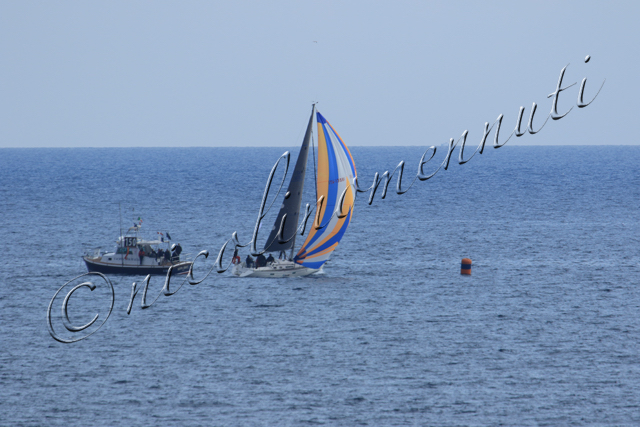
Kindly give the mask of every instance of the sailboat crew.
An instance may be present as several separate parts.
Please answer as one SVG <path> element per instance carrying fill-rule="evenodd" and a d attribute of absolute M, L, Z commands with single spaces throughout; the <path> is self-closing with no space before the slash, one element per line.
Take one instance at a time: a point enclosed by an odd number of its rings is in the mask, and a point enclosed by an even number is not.
<path fill-rule="evenodd" d="M 248 254 L 245 261 L 245 264 L 247 268 L 253 268 L 254 265 L 254 261 L 252 257 Z"/>
<path fill-rule="evenodd" d="M 266 259 L 263 254 L 261 254 L 257 257 L 256 262 L 256 267 L 262 267 L 266 266 Z"/>

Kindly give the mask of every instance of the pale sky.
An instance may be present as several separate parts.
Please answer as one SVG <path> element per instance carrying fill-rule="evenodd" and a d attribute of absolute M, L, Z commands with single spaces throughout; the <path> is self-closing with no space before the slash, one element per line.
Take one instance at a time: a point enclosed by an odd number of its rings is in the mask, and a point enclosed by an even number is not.
<path fill-rule="evenodd" d="M 547 95 L 555 90 L 560 70 L 568 63 L 564 84 L 578 83 L 560 94 L 560 113 L 575 105 L 581 78 L 588 77 L 584 98 L 590 100 L 606 77 L 604 88 L 590 107 L 573 109 L 563 120 L 549 122 L 540 133 L 511 140 L 508 145 L 640 144 L 635 133 L 636 99 L 640 94 L 639 31 L 640 2 L 581 2 L 315 1 L 222 2 L 218 1 L 39 1 L 0 1 L 0 147 L 88 147 L 299 146 L 313 101 L 319 102 L 318 108 L 349 145 L 441 145 L 469 130 L 468 146 L 477 146 L 485 124 L 504 114 L 502 135 L 512 132 L 520 105 L 525 107 L 524 128 L 533 102 L 539 105 L 533 127 L 541 123 L 552 107 Z"/>

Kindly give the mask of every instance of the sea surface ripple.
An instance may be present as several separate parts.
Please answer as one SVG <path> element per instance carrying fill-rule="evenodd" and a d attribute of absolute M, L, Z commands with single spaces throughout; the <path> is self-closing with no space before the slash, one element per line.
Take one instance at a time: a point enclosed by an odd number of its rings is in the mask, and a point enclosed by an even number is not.
<path fill-rule="evenodd" d="M 67 345 L 54 341 L 47 330 L 46 313 L 51 296 L 67 281 L 86 271 L 80 257 L 85 246 L 112 249 L 119 230 L 119 202 L 125 227 L 140 216 L 149 235 L 167 231 L 192 255 L 206 249 L 215 257 L 224 241 L 236 230 L 242 242 L 250 239 L 267 175 L 284 148 L 92 149 L 4 149 L 0 151 L 0 233 L 5 239 L 0 281 L 0 425 L 46 426 L 127 425 L 213 425 L 236 426 L 283 425 L 435 425 L 442 426 L 495 425 L 525 426 L 640 425 L 640 244 L 640 147 L 589 146 L 575 147 L 509 147 L 489 149 L 463 166 L 454 163 L 427 182 L 417 182 L 405 195 L 395 195 L 395 176 L 386 199 L 367 204 L 367 194 L 359 195 L 350 228 L 321 275 L 295 279 L 241 279 L 215 272 L 199 285 L 186 285 L 172 297 L 161 296 L 153 306 L 142 311 L 138 295 L 130 315 L 126 313 L 133 283 L 143 277 L 111 277 L 115 288 L 115 309 L 102 329 L 84 341 Z M 353 147 L 361 187 L 370 185 L 374 173 L 393 169 L 400 160 L 406 161 L 404 187 L 415 174 L 423 147 Z M 84 288 L 75 293 L 70 304 L 71 321 L 84 324 L 108 301 Z M 473 259 L 472 276 L 460 276 L 461 258 Z M 148 292 L 154 299 L 162 287 L 162 278 L 154 278 Z M 307 202 L 313 203 L 312 168 L 308 169 Z M 276 211 L 270 213 L 260 236 L 265 239 Z M 53 313 L 60 318 L 59 301 Z"/>

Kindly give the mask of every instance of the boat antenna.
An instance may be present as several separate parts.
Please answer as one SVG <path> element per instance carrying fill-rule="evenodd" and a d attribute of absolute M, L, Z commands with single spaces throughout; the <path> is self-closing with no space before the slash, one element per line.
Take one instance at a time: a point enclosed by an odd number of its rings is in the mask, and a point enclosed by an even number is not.
<path fill-rule="evenodd" d="M 118 247 L 117 246 L 116 252 L 122 247 L 124 247 L 124 243 L 122 233 L 122 221 L 121 206 L 121 202 L 119 202 L 119 206 L 120 226 L 120 233 L 119 235 L 120 247 Z M 121 252 L 120 257 L 121 261 L 121 265 L 124 266 L 124 257 Z"/>

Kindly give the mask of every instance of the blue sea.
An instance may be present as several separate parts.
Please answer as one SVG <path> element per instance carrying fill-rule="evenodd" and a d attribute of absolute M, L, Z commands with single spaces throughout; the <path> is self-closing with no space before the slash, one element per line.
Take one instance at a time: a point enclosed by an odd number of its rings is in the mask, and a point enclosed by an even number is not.
<path fill-rule="evenodd" d="M 349 230 L 320 275 L 291 279 L 240 278 L 214 271 L 198 285 L 185 284 L 172 296 L 161 295 L 164 277 L 151 278 L 147 298 L 150 308 L 141 309 L 141 290 L 127 315 L 133 281 L 142 284 L 144 277 L 108 276 L 115 293 L 110 316 L 111 290 L 102 279 L 84 276 L 64 288 L 52 303 L 51 322 L 55 334 L 68 339 L 83 334 L 67 332 L 62 323 L 61 302 L 71 287 L 90 279 L 97 288 L 80 287 L 68 301 L 70 323 L 81 326 L 98 314 L 97 325 L 107 320 L 92 336 L 69 345 L 57 341 L 50 334 L 46 311 L 60 287 L 87 271 L 81 259 L 84 248 L 113 249 L 120 229 L 142 220 L 142 231 L 152 238 L 167 232 L 192 257 L 207 249 L 211 255 L 197 261 L 194 277 L 203 278 L 223 245 L 235 231 L 243 244 L 251 240 L 269 171 L 287 148 L 0 149 L 0 235 L 4 238 L 0 301 L 0 426 L 216 425 L 223 426 L 303 425 L 370 426 L 625 426 L 640 425 L 640 146 L 523 147 L 514 145 L 477 154 L 468 164 L 457 165 L 457 150 L 449 167 L 426 181 L 416 181 L 404 195 L 395 194 L 397 171 L 384 201 L 379 187 L 370 206 L 367 193 L 359 194 Z M 361 187 L 371 186 L 375 172 L 391 171 L 404 159 L 403 190 L 412 182 L 425 147 L 351 147 Z M 277 198 L 257 238 L 265 240 L 281 202 Z M 304 202 L 314 203 L 313 170 L 310 163 Z M 423 166 L 428 174 L 442 161 L 446 148 L 439 147 L 435 159 Z M 460 275 L 461 259 L 473 259 L 471 276 Z M 171 282 L 171 291 L 177 290 L 182 278 Z M 292 168 L 298 149 L 292 147 Z"/>

